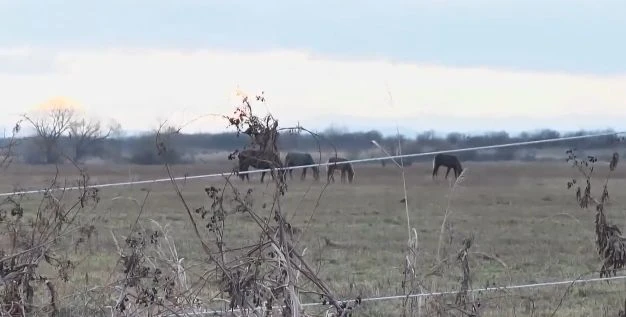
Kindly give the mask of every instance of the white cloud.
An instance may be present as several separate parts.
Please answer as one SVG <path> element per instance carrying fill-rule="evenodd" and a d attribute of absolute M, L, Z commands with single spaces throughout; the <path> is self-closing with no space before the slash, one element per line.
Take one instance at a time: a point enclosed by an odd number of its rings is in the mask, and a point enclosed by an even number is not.
<path fill-rule="evenodd" d="M 156 128 L 159 119 L 170 118 L 178 124 L 206 113 L 229 114 L 237 102 L 233 94 L 238 86 L 251 93 L 264 90 L 271 110 L 282 122 L 291 123 L 299 120 L 303 125 L 319 116 L 336 115 L 356 115 L 384 121 L 409 117 L 450 114 L 455 116 L 482 117 L 528 116 L 537 118 L 565 114 L 591 114 L 622 115 L 626 106 L 626 76 L 593 76 L 498 70 L 483 68 L 462 68 L 389 62 L 384 60 L 335 60 L 293 51 L 277 51 L 261 53 L 240 53 L 204 50 L 180 50 L 111 49 L 60 51 L 53 55 L 55 64 L 60 66 L 55 73 L 0 73 L 0 83 L 4 97 L 0 110 L 13 115 L 0 124 L 10 126 L 17 115 L 54 96 L 64 96 L 77 100 L 93 115 L 116 118 L 125 129 L 134 130 Z M 225 126 L 222 120 L 204 118 L 189 126 L 187 131 L 219 131 Z M 388 102 L 386 82 L 391 90 L 394 102 L 393 109 Z M 0 51 L 19 55 L 18 49 L 6 48 Z M 445 128 L 435 126 L 423 128 Z"/>
<path fill-rule="evenodd" d="M 50 73 L 59 70 L 54 53 L 44 50 L 35 50 L 26 46 L 20 46 L 22 47 L 0 48 L 0 74 L 4 73 L 17 75 L 28 74 Z"/>

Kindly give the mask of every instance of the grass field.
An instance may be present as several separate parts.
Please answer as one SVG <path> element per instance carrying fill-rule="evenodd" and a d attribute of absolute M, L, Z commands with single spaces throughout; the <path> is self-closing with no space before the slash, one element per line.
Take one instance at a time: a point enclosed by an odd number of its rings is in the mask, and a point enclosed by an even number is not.
<path fill-rule="evenodd" d="M 505 162 L 484 163 L 466 162 L 466 178 L 451 199 L 441 258 L 451 258 L 443 267 L 436 291 L 458 290 L 461 270 L 455 258 L 463 239 L 473 234 L 470 261 L 473 288 L 571 279 L 597 277 L 601 262 L 595 250 L 594 214 L 577 206 L 574 192 L 566 187 L 567 180 L 579 175 L 566 162 L 533 163 Z M 307 248 L 306 257 L 310 263 L 320 266 L 320 274 L 340 298 L 380 296 L 401 294 L 400 286 L 409 237 L 400 170 L 389 163 L 385 168 L 378 165 L 356 165 L 355 184 L 335 183 L 325 187 L 324 168 L 320 182 L 299 179 L 299 170 L 294 171 L 294 177 L 282 202 L 283 211 L 290 216 L 292 225 L 300 229 L 299 248 Z M 76 283 L 61 283 L 59 291 L 62 298 L 85 288 L 84 276 L 88 273 L 90 285 L 105 284 L 116 269 L 118 256 L 112 234 L 124 236 L 138 216 L 141 203 L 149 192 L 140 221 L 147 224 L 149 218 L 169 227 L 179 253 L 189 270 L 188 280 L 193 280 L 193 271 L 205 261 L 186 214 L 170 183 L 133 185 L 101 189 L 99 207 L 83 215 L 83 219 L 95 219 L 98 234 L 89 243 L 89 250 L 79 260 L 72 278 Z M 579 284 L 566 293 L 567 286 L 485 293 L 480 296 L 484 316 L 549 316 L 564 297 L 556 316 L 616 316 L 626 297 L 625 282 L 616 281 L 608 283 Z M 412 164 L 406 171 L 410 226 L 416 228 L 419 239 L 419 270 L 428 273 L 436 263 L 437 245 L 450 192 L 449 183 L 444 180 L 434 181 L 430 179 L 430 164 Z M 163 166 L 95 165 L 86 167 L 92 182 L 101 183 L 168 177 Z M 2 175 L 1 191 L 12 191 L 16 186 L 28 189 L 45 186 L 56 174 L 54 166 L 11 165 Z M 611 203 L 607 209 L 609 220 L 622 228 L 626 227 L 625 191 L 626 169 L 620 166 L 610 183 Z M 224 185 L 224 178 L 179 181 L 186 202 L 194 209 L 209 203 L 204 187 Z M 227 247 L 236 247 L 257 239 L 250 219 L 241 214 L 228 218 Z M 252 174 L 249 184 L 233 179 L 242 192 L 253 187 L 254 206 L 262 210 L 262 204 L 271 202 L 272 183 L 259 184 L 260 174 Z M 356 316 L 394 315 L 402 301 L 365 302 Z M 175 176 L 203 174 L 227 170 L 229 163 L 172 166 Z M 72 185 L 78 177 L 75 168 L 68 165 L 59 168 L 58 179 Z M 25 206 L 36 208 L 42 195 L 25 196 Z M 602 162 L 597 177 L 603 177 L 608 169 Z M 600 188 L 593 188 L 593 193 L 598 195 Z"/>

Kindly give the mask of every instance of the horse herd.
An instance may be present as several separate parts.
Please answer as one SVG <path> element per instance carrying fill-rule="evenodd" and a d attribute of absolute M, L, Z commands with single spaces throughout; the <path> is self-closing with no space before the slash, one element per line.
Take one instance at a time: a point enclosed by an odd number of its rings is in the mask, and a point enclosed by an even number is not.
<path fill-rule="evenodd" d="M 256 169 L 269 169 L 272 179 L 275 179 L 275 169 L 279 169 L 278 173 L 285 181 L 287 172 L 289 173 L 290 179 L 293 179 L 293 168 L 301 166 L 302 168 L 301 180 L 306 179 L 307 169 L 311 168 L 313 174 L 313 178 L 318 182 L 320 175 L 320 171 L 318 166 L 312 166 L 316 164 L 311 154 L 306 152 L 288 152 L 285 157 L 284 166 L 280 157 L 277 153 L 250 149 L 246 149 L 238 153 L 238 165 L 235 171 L 240 178 L 249 182 L 249 173 L 241 174 L 238 172 L 249 171 L 250 166 Z M 355 171 L 351 162 L 343 157 L 334 156 L 329 158 L 326 165 L 327 182 L 335 182 L 334 174 L 338 169 L 341 173 L 341 182 L 345 184 L 346 180 L 350 183 L 354 182 Z M 456 156 L 447 154 L 436 154 L 433 159 L 433 165 L 432 178 L 434 179 L 440 167 L 443 166 L 447 168 L 445 176 L 447 178 L 451 170 L 454 170 L 454 175 L 456 179 L 464 169 Z M 261 183 L 263 183 L 266 171 L 263 171 L 261 177 Z M 286 167 L 290 169 L 280 169 L 282 167 Z"/>

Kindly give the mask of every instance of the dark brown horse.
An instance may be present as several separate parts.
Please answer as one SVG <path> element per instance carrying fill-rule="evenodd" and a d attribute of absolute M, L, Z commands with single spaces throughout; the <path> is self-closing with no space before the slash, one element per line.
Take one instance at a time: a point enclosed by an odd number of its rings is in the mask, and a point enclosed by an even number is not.
<path fill-rule="evenodd" d="M 433 159 L 433 167 L 432 178 L 434 179 L 437 174 L 438 170 L 441 166 L 448 167 L 445 176 L 446 180 L 452 168 L 454 171 L 455 179 L 459 177 L 459 176 L 463 170 L 463 168 L 459 160 L 456 156 L 452 155 L 444 154 L 436 154 Z"/>
<path fill-rule="evenodd" d="M 253 150 L 250 149 L 239 152 L 238 157 L 239 163 L 238 168 L 238 172 L 244 171 L 248 171 L 250 166 L 259 169 L 271 169 L 270 173 L 273 179 L 275 179 L 275 173 L 274 169 L 281 168 L 283 167 L 282 163 L 278 154 L 271 152 L 265 152 L 258 150 Z M 247 173 L 239 176 L 242 180 L 247 179 L 249 182 L 249 174 Z M 285 171 L 283 170 L 279 170 L 278 173 L 284 181 Z M 263 183 L 266 171 L 262 171 L 261 183 Z"/>
<path fill-rule="evenodd" d="M 286 167 L 300 166 L 304 166 L 316 164 L 313 159 L 312 155 L 308 153 L 290 152 L 285 156 L 285 163 Z M 309 168 L 311 168 L 313 172 L 313 176 L 316 181 L 319 180 L 319 170 L 318 166 L 313 166 Z M 304 180 L 306 176 L 307 167 L 304 167 L 301 176 L 301 180 Z M 292 176 L 293 169 L 289 169 L 288 171 L 291 179 L 293 179 L 293 174 Z"/>
<path fill-rule="evenodd" d="M 329 165 L 327 165 L 327 181 L 330 182 L 331 178 L 334 183 L 334 173 L 336 169 L 340 169 L 341 173 L 341 182 L 345 184 L 346 177 L 346 173 L 349 183 L 352 183 L 355 175 L 355 172 L 351 163 L 347 162 L 348 160 L 344 158 L 336 157 L 331 157 L 328 161 Z"/>

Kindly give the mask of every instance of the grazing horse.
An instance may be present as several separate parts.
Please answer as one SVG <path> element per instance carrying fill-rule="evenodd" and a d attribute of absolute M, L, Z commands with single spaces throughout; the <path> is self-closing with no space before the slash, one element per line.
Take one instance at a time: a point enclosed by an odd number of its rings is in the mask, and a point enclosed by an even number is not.
<path fill-rule="evenodd" d="M 290 152 L 285 156 L 285 163 L 286 167 L 301 166 L 313 165 L 315 163 L 311 154 L 308 153 Z M 313 176 L 316 181 L 319 180 L 319 170 L 318 166 L 312 166 L 311 168 L 313 171 Z M 306 176 L 307 167 L 304 167 L 301 176 L 301 180 L 304 180 Z M 293 179 L 293 174 L 292 176 L 293 169 L 289 169 L 288 171 L 291 179 Z"/>
<path fill-rule="evenodd" d="M 347 159 L 338 157 L 331 157 L 328 161 L 329 165 L 327 165 L 327 181 L 330 182 L 331 178 L 334 183 L 334 171 L 339 168 L 341 172 L 341 182 L 343 183 L 345 182 L 346 174 L 347 172 L 349 183 L 352 183 L 355 175 L 355 172 L 352 166 Z"/>
<path fill-rule="evenodd" d="M 438 170 L 441 166 L 447 167 L 447 171 L 444 177 L 447 179 L 451 169 L 454 169 L 455 179 L 459 177 L 459 176 L 463 170 L 462 166 L 459 160 L 456 156 L 452 155 L 444 154 L 436 154 L 433 160 L 433 167 L 432 178 L 434 179 L 437 174 Z"/>
<path fill-rule="evenodd" d="M 259 169 L 267 169 L 280 168 L 283 166 L 278 154 L 270 152 L 265 152 L 258 150 L 247 149 L 238 153 L 238 158 L 239 162 L 238 171 L 248 171 L 250 166 Z M 277 172 L 284 181 L 285 172 L 284 169 Z M 247 179 L 249 182 L 249 174 L 239 175 L 242 180 Z M 262 184 L 263 182 L 266 171 L 262 171 L 261 182 Z M 273 169 L 270 172 L 272 179 L 275 179 L 275 174 Z"/>

